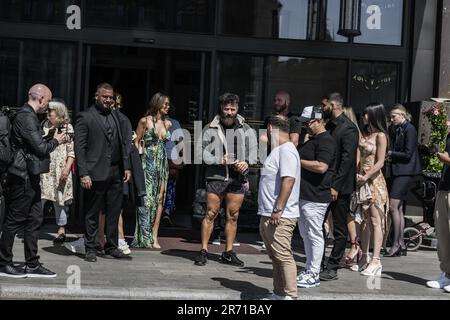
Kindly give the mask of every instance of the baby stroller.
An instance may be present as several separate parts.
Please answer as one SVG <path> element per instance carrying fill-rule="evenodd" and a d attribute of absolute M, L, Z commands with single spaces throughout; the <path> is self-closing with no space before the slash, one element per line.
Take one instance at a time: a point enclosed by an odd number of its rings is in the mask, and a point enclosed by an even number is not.
<path fill-rule="evenodd" d="M 404 242 L 408 251 L 417 251 L 421 245 L 425 243 L 430 246 L 436 248 L 437 244 L 437 240 L 431 236 L 434 234 L 434 223 L 433 219 L 434 209 L 434 203 L 437 192 L 437 184 L 435 181 L 439 179 L 439 176 L 424 175 L 424 181 L 419 184 L 419 187 L 414 189 L 413 192 L 421 199 L 423 210 L 423 221 L 404 229 Z"/>

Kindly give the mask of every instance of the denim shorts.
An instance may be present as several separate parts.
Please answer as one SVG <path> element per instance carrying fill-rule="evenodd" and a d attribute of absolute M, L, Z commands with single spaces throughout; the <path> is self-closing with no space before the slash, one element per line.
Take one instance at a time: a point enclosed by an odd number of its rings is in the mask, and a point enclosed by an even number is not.
<path fill-rule="evenodd" d="M 238 194 L 245 194 L 246 192 L 244 185 L 244 184 L 246 184 L 239 180 L 234 179 L 230 179 L 227 181 L 221 181 L 217 180 L 209 181 L 207 182 L 206 189 L 207 193 L 212 193 L 222 197 L 223 195 L 224 197 L 227 193 Z"/>

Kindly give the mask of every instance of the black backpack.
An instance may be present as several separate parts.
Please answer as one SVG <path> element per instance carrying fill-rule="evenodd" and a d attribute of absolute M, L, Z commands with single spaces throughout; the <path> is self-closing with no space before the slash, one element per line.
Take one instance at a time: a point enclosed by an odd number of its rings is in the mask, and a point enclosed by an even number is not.
<path fill-rule="evenodd" d="M 8 117 L 1 113 L 0 114 L 0 174 L 6 172 L 7 169 L 12 160 L 12 151 L 10 141 L 10 133 L 11 127 L 10 122 Z"/>

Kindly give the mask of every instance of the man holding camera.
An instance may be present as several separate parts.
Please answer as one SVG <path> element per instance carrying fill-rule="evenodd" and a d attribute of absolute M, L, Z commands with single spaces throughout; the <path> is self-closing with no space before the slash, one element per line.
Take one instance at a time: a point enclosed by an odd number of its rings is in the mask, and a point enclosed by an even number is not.
<path fill-rule="evenodd" d="M 29 101 L 14 115 L 11 131 L 11 143 L 13 151 L 13 161 L 8 170 L 8 175 L 5 188 L 6 202 L 8 208 L 5 219 L 3 231 L 0 241 L 0 276 L 19 278 L 29 277 L 38 278 L 50 278 L 57 277 L 55 273 L 43 267 L 39 260 L 37 244 L 41 225 L 43 220 L 43 214 L 41 206 L 40 174 L 49 172 L 49 155 L 57 146 L 69 142 L 69 137 L 64 133 L 56 133 L 46 141 L 43 137 L 43 132 L 36 114 L 46 112 L 48 104 L 52 97 L 52 93 L 48 87 L 42 84 L 35 84 L 28 92 Z M 24 231 L 25 269 L 16 268 L 13 263 L 13 255 L 12 250 L 15 236 L 22 228 Z"/>

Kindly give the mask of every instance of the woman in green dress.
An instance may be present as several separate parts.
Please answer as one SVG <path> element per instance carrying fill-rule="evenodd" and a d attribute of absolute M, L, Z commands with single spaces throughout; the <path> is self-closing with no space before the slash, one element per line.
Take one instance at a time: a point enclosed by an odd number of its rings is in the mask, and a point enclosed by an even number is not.
<path fill-rule="evenodd" d="M 158 232 L 162 211 L 164 206 L 165 194 L 168 177 L 168 162 L 165 147 L 166 141 L 170 139 L 170 134 L 169 129 L 172 125 L 170 121 L 166 120 L 170 107 L 170 102 L 169 97 L 160 93 L 156 93 L 152 98 L 149 104 L 149 108 L 145 116 L 139 122 L 136 132 L 137 136 L 134 142 L 138 149 L 142 139 L 144 145 L 142 157 L 142 162 L 145 178 L 146 191 L 147 195 L 144 202 L 144 206 L 138 207 L 137 212 L 135 235 L 131 246 L 137 248 L 150 248 L 161 249 L 158 239 Z"/>

